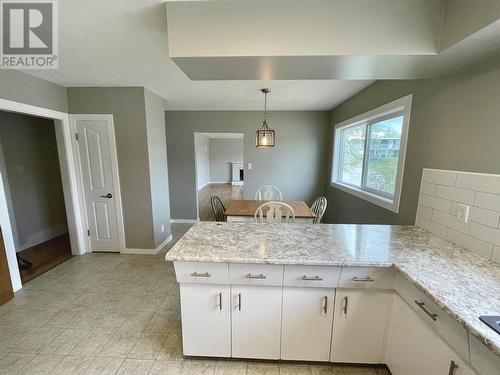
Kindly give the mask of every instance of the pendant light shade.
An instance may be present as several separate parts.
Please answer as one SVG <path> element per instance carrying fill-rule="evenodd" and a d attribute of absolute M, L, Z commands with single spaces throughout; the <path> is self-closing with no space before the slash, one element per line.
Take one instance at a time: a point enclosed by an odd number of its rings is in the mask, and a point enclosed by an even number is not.
<path fill-rule="evenodd" d="M 269 128 L 267 122 L 267 95 L 271 90 L 266 88 L 261 90 L 265 96 L 265 104 L 264 119 L 261 128 L 257 130 L 256 135 L 256 148 L 267 148 L 274 147 L 275 143 L 275 131 Z"/>

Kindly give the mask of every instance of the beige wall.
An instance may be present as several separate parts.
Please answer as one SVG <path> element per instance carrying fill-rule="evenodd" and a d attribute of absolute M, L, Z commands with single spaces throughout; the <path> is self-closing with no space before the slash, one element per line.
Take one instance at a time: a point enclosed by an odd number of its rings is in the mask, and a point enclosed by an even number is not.
<path fill-rule="evenodd" d="M 122 198 L 126 244 L 127 248 L 154 248 L 154 231 L 151 194 L 151 189 L 145 108 L 144 88 L 137 87 L 135 88 L 68 88 L 69 112 L 75 114 L 113 114 L 114 122 Z"/>
<path fill-rule="evenodd" d="M 54 125 L 53 121 L 28 116 L 5 112 L 0 112 L 0 142 L 2 154 L 0 158 L 0 170 L 6 193 L 8 198 L 9 216 L 14 219 L 14 239 L 17 251 L 33 246 L 67 232 L 68 230 Z"/>
<path fill-rule="evenodd" d="M 64 112 L 68 112 L 68 101 L 66 88 L 37 78 L 21 72 L 12 70 L 0 70 L 0 98 L 50 109 Z"/>
<path fill-rule="evenodd" d="M 243 162 L 243 149 L 244 139 L 223 139 L 211 138 L 209 142 L 210 170 L 210 182 L 230 182 L 232 179 L 232 162 Z"/>
<path fill-rule="evenodd" d="M 169 181 L 170 191 L 171 217 L 177 219 L 196 219 L 196 188 L 194 146 L 194 132 L 244 133 L 244 162 L 253 164 L 252 170 L 248 170 L 245 164 L 245 180 L 244 195 L 246 199 L 253 199 L 255 192 L 260 185 L 271 184 L 280 187 L 286 200 L 303 200 L 310 204 L 317 196 L 325 194 L 326 178 L 328 174 L 328 143 L 330 112 L 326 111 L 271 111 L 268 125 L 276 130 L 277 138 L 276 146 L 271 149 L 256 149 L 255 144 L 255 131 L 262 125 L 262 111 L 166 111 L 166 117 Z"/>
<path fill-rule="evenodd" d="M 329 203 L 325 221 L 336 223 L 367 223 L 414 224 L 421 176 L 424 167 L 429 168 L 491 173 L 500 173 L 500 104 L 500 57 L 479 65 L 459 74 L 434 80 L 388 81 L 378 81 L 336 108 L 332 112 L 332 125 L 353 117 L 408 94 L 413 93 L 413 100 L 400 210 L 398 215 L 333 187 L 328 187 L 328 197 Z M 331 126 L 331 138 L 333 138 L 333 126 Z"/>
<path fill-rule="evenodd" d="M 150 91 L 145 89 L 145 106 L 147 130 L 148 150 L 152 207 L 154 236 L 154 247 L 156 247 L 166 240 L 171 235 L 170 226 L 170 209 L 167 162 L 167 151 L 165 121 L 164 113 L 166 109 L 166 104 L 163 99 Z M 163 224 L 163 231 L 161 230 Z"/>

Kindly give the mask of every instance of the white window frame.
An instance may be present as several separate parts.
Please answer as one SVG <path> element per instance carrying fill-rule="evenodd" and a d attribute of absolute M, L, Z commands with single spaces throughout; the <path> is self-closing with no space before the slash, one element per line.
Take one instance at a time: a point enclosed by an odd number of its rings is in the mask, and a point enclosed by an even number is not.
<path fill-rule="evenodd" d="M 413 94 L 408 95 L 350 119 L 334 125 L 333 155 L 332 172 L 330 182 L 330 186 L 334 187 L 396 213 L 398 213 L 399 209 L 403 178 L 404 174 L 404 168 L 411 112 Z M 360 187 L 352 185 L 339 181 L 339 172 L 342 160 L 341 149 L 341 137 L 337 136 L 342 129 L 356 125 L 363 124 L 367 124 L 367 130 L 369 124 L 374 122 L 374 120 L 382 120 L 385 118 L 392 117 L 400 113 L 403 117 L 403 124 L 400 145 L 399 157 L 398 161 L 394 195 L 385 194 L 379 191 L 371 189 L 365 186 L 366 175 L 365 171 L 367 167 L 368 159 L 367 148 L 369 144 L 368 139 L 369 135 L 368 130 L 365 138 L 365 148 L 363 164 L 362 182 Z"/>

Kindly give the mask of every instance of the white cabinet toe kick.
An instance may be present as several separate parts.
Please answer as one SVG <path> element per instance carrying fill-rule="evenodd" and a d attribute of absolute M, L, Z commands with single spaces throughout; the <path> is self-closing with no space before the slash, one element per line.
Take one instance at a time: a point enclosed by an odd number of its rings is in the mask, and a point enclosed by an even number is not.
<path fill-rule="evenodd" d="M 394 375 L 470 375 L 499 375 L 500 359 L 483 345 L 468 335 L 467 331 L 392 268 L 376 267 L 295 266 L 282 265 L 175 262 L 176 277 L 180 284 L 183 354 L 187 356 L 230 357 L 236 358 L 349 363 L 362 364 L 386 364 Z"/>

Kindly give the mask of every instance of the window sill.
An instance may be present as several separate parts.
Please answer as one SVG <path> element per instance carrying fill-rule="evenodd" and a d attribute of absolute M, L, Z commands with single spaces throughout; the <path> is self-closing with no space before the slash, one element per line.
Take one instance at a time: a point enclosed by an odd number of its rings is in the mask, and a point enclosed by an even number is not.
<path fill-rule="evenodd" d="M 399 201 L 389 199 L 385 197 L 374 194 L 370 192 L 337 182 L 332 181 L 330 184 L 331 187 L 334 187 L 350 194 L 374 204 L 391 211 L 398 214 L 399 208 Z"/>

